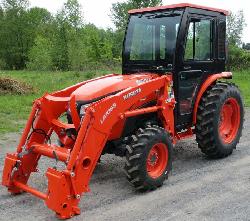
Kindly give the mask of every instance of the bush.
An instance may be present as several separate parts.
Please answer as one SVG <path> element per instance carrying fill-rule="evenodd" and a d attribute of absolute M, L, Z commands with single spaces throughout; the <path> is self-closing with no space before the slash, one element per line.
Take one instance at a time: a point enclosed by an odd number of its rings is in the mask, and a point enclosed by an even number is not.
<path fill-rule="evenodd" d="M 7 66 L 5 61 L 4 60 L 0 58 L 0 70 L 2 70 L 6 69 L 6 65 Z"/>
<path fill-rule="evenodd" d="M 236 46 L 232 45 L 230 45 L 229 48 L 229 55 L 228 60 L 227 69 L 232 70 L 240 70 L 249 69 L 250 65 L 250 52 L 247 51 Z"/>
<path fill-rule="evenodd" d="M 35 41 L 34 45 L 30 50 L 28 58 L 29 58 L 29 62 L 27 64 L 27 68 L 31 70 L 43 70 L 41 71 L 51 70 L 53 65 L 51 53 L 51 42 L 47 39 L 43 37 L 39 36 L 35 39 Z"/>

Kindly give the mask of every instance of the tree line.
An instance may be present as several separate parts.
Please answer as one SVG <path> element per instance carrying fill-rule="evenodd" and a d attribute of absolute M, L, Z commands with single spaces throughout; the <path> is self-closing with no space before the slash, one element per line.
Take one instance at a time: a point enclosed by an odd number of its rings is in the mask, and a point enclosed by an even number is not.
<path fill-rule="evenodd" d="M 128 0 L 124 2 L 113 3 L 111 10 L 111 18 L 116 28 L 114 29 L 109 28 L 107 29 L 98 28 L 93 24 L 89 23 L 85 23 L 81 6 L 77 0 L 68 0 L 56 14 L 52 14 L 46 9 L 37 7 L 29 8 L 29 0 L 0 0 L 0 69 L 18 70 L 22 69 L 41 70 L 60 70 L 64 71 L 71 70 L 84 70 L 93 67 L 100 66 L 100 64 L 109 65 L 119 64 L 121 60 L 121 55 L 124 32 L 127 22 L 128 15 L 127 11 L 134 8 L 149 7 L 151 6 L 162 5 L 162 0 Z M 233 51 L 239 50 L 241 54 L 243 49 L 240 49 L 242 33 L 244 26 L 244 16 L 242 11 L 237 14 L 232 14 L 229 19 L 229 25 L 228 38 Z"/>
<path fill-rule="evenodd" d="M 97 28 L 92 24 L 84 24 L 81 7 L 77 0 L 70 0 L 65 3 L 63 7 L 56 15 L 52 15 L 49 11 L 43 8 L 34 7 L 30 9 L 28 0 L 4 0 L 0 9 L 0 68 L 5 69 L 23 69 L 25 68 L 37 70 L 81 70 L 88 64 L 98 61 L 103 62 L 115 59 L 119 59 L 120 53 L 120 47 L 116 43 L 117 34 L 110 29 L 105 30 Z"/>

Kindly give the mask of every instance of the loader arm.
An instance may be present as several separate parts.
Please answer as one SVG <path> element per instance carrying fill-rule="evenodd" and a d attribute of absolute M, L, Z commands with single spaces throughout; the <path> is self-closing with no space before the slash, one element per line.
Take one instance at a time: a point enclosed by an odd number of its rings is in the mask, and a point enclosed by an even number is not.
<path fill-rule="evenodd" d="M 55 211 L 59 218 L 65 219 L 81 213 L 78 204 L 83 193 L 89 191 L 89 182 L 97 162 L 110 135 L 113 126 L 121 119 L 147 113 L 156 112 L 161 120 L 165 128 L 173 138 L 175 137 L 174 130 L 174 118 L 173 111 L 175 104 L 174 97 L 170 97 L 169 89 L 172 81 L 171 76 L 163 76 L 139 85 L 135 87 L 128 88 L 114 95 L 105 98 L 90 105 L 86 110 L 85 115 L 81 120 L 77 114 L 74 96 L 66 96 L 62 97 L 62 92 L 46 95 L 35 102 L 19 146 L 16 153 L 7 155 L 3 175 L 2 183 L 13 193 L 18 193 L 22 191 L 28 192 L 44 200 L 46 204 L 51 210 Z M 60 171 L 55 168 L 48 168 L 46 175 L 48 179 L 48 190 L 46 194 L 26 185 L 31 173 L 36 171 L 38 162 L 41 156 L 45 156 L 65 162 L 66 165 L 64 170 Z M 132 110 L 131 106 L 152 93 L 155 92 L 157 96 L 157 104 L 156 106 Z M 70 103 L 72 114 L 73 124 L 66 124 L 59 121 L 58 119 L 65 110 L 68 103 Z M 65 139 L 66 146 L 60 147 L 49 143 L 50 137 L 54 131 L 59 137 Z M 65 130 L 74 128 L 77 132 L 76 140 L 73 143 L 65 138 Z"/>

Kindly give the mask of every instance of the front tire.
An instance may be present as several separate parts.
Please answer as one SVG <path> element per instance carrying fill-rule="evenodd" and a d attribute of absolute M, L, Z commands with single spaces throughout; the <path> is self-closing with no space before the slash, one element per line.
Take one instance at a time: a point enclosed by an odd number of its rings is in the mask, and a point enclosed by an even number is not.
<path fill-rule="evenodd" d="M 243 104 L 239 89 L 235 85 L 231 83 L 218 82 L 209 88 L 205 93 L 202 98 L 198 108 L 197 114 L 196 135 L 196 139 L 199 147 L 204 154 L 211 158 L 222 158 L 227 156 L 231 154 L 236 147 L 240 139 L 242 133 L 244 113 Z"/>
<path fill-rule="evenodd" d="M 143 129 L 139 129 L 136 134 L 137 135 L 132 135 L 131 143 L 127 145 L 127 149 L 125 169 L 127 176 L 128 181 L 139 191 L 144 191 L 153 190 L 161 186 L 168 177 L 172 164 L 172 143 L 169 134 L 162 128 L 155 125 L 148 125 Z"/>

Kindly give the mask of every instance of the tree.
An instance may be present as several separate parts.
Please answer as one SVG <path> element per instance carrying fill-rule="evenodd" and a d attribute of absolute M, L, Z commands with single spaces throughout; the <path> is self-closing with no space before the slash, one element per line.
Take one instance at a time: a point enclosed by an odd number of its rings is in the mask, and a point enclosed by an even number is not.
<path fill-rule="evenodd" d="M 128 15 L 128 11 L 131 9 L 138 8 L 151 7 L 155 6 L 162 5 L 162 0 L 129 0 L 126 2 L 119 2 L 112 4 L 111 14 L 111 18 L 113 22 L 118 30 L 125 30 L 126 25 L 127 23 Z"/>
<path fill-rule="evenodd" d="M 37 32 L 44 32 L 48 30 L 46 29 L 50 26 L 53 21 L 53 17 L 50 12 L 46 9 L 37 7 L 34 7 L 27 10 L 27 19 L 29 22 L 31 30 L 32 29 L 36 31 Z"/>
<path fill-rule="evenodd" d="M 249 69 L 250 65 L 250 54 L 248 51 L 244 50 L 239 47 L 235 45 L 229 45 L 229 53 L 228 62 L 227 66 L 228 70 L 244 70 Z"/>
<path fill-rule="evenodd" d="M 58 12 L 55 19 L 55 32 L 53 38 L 53 60 L 56 67 L 61 70 L 69 70 L 72 66 L 76 67 L 77 65 L 74 58 L 78 59 L 76 55 L 73 55 L 73 49 L 71 48 L 77 49 L 82 48 L 78 39 L 80 36 L 80 29 L 83 28 L 83 18 L 82 13 L 81 6 L 77 0 L 68 0 L 64 5 L 61 11 Z M 84 53 L 76 52 L 81 58 Z M 70 65 L 73 61 L 74 65 Z M 71 59 L 71 54 L 73 56 Z"/>
<path fill-rule="evenodd" d="M 120 60 L 123 34 L 121 31 L 117 32 L 111 29 L 107 30 L 101 29 L 91 24 L 84 24 L 81 6 L 77 0 L 68 0 L 60 11 L 55 16 L 45 9 L 36 7 L 32 8 L 28 7 L 28 0 L 0 0 L 0 69 L 22 69 L 27 68 L 37 70 L 49 70 L 53 69 L 60 70 L 82 70 L 91 67 L 91 68 L 110 63 L 114 60 Z"/>
<path fill-rule="evenodd" d="M 231 12 L 227 19 L 227 36 L 229 43 L 229 44 L 234 45 L 240 46 L 242 42 L 242 37 L 243 31 L 246 25 L 243 10 L 241 10 L 236 13 L 235 14 Z"/>
<path fill-rule="evenodd" d="M 26 46 L 27 48 L 28 53 L 35 43 L 36 38 L 42 36 L 40 37 L 48 38 L 51 33 L 53 19 L 51 14 L 48 10 L 41 8 L 36 7 L 26 10 L 25 21 L 26 19 L 26 27 L 25 32 L 26 36 L 25 37 L 28 41 Z"/>
<path fill-rule="evenodd" d="M 4 20 L 4 11 L 2 7 L 1 6 L 0 4 L 0 28 L 1 32 L 3 30 Z M 3 56 L 1 56 L 1 52 L 2 52 L 0 48 L 0 70 L 5 69 L 6 67 L 5 58 L 4 60 Z M 2 34 L 0 34 L 0 42 L 4 41 L 3 37 L 2 39 Z"/>
<path fill-rule="evenodd" d="M 55 28 L 53 37 L 52 42 L 53 47 L 52 52 L 53 62 L 55 67 L 60 70 L 69 70 L 69 53 L 68 49 L 69 39 L 67 26 L 64 22 L 59 20 L 56 25 Z"/>
<path fill-rule="evenodd" d="M 30 50 L 34 43 L 35 38 L 39 34 L 44 33 L 48 30 L 44 26 L 48 27 L 52 17 L 50 13 L 45 9 L 35 7 L 35 8 L 28 9 L 29 2 L 25 0 L 6 0 L 2 2 L 3 8 L 2 13 L 0 24 L 0 60 L 2 60 L 2 63 L 6 64 L 6 68 L 11 69 L 21 69 L 25 68 L 28 60 L 28 54 Z"/>
<path fill-rule="evenodd" d="M 8 68 L 13 69 L 20 69 L 25 67 L 25 61 L 27 53 L 27 46 L 29 42 L 28 36 L 26 32 L 27 28 L 26 11 L 26 4 L 22 5 L 22 1 L 7 0 L 3 2 L 4 16 L 1 23 L 0 42 L 0 57 L 4 58 L 4 60 Z"/>
<path fill-rule="evenodd" d="M 86 53 L 89 59 L 89 61 L 96 62 L 108 59 L 112 59 L 112 46 L 110 40 L 106 31 L 102 29 L 99 29 L 92 24 L 88 24 L 87 26 L 86 24 L 84 31 L 83 30 L 83 35 L 85 35 L 84 41 L 86 49 Z"/>
<path fill-rule="evenodd" d="M 4 11 L 2 7 L 1 6 L 0 4 L 0 22 L 2 20 L 4 15 Z"/>
<path fill-rule="evenodd" d="M 244 43 L 242 48 L 246 50 L 249 50 L 250 52 L 250 43 L 245 43 L 245 45 Z"/>
<path fill-rule="evenodd" d="M 51 51 L 52 47 L 51 42 L 47 39 L 41 36 L 37 36 L 35 40 L 35 42 L 33 46 L 29 52 L 28 59 L 29 57 L 29 61 L 27 64 L 27 68 L 33 70 L 43 70 L 43 71 L 47 70 L 51 70 L 53 65 L 52 60 Z"/>
<path fill-rule="evenodd" d="M 3 0 L 2 4 L 4 9 L 8 10 L 13 9 L 19 10 L 22 9 L 27 9 L 29 5 L 29 1 L 27 0 Z"/>
<path fill-rule="evenodd" d="M 68 0 L 64 5 L 64 7 L 62 11 L 62 14 L 66 22 L 68 22 L 68 24 L 76 29 L 82 27 L 83 23 L 83 13 L 81 7 L 81 6 L 78 1 L 79 0 Z"/>

